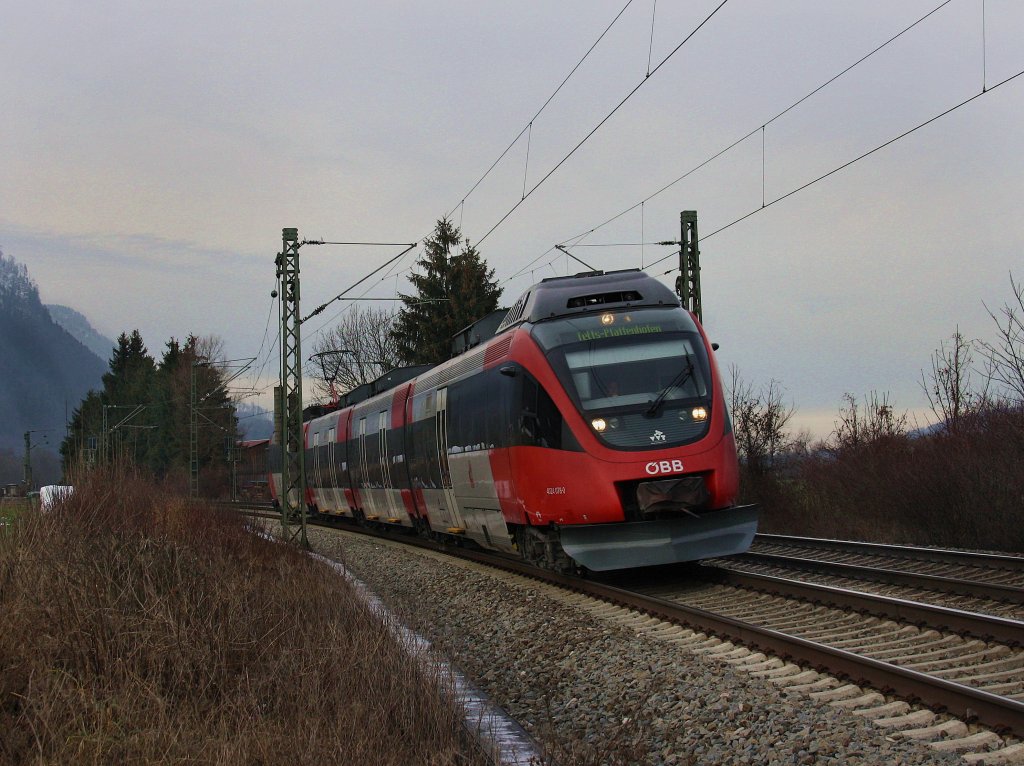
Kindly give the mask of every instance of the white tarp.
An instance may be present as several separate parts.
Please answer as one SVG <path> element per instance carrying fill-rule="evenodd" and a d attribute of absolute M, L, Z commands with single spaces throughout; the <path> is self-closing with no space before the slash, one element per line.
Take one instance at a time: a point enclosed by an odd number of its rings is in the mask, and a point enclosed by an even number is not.
<path fill-rule="evenodd" d="M 45 512 L 50 511 L 55 503 L 64 501 L 71 496 L 74 488 L 67 485 L 50 485 L 44 486 L 40 489 L 40 511 Z"/>

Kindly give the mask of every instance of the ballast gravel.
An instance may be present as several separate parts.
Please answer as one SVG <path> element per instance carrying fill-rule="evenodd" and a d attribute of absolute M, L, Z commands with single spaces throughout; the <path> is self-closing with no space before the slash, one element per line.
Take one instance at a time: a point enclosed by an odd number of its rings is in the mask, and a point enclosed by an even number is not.
<path fill-rule="evenodd" d="M 637 633 L 540 593 L 527 581 L 507 581 L 498 573 L 366 539 L 315 529 L 309 535 L 315 551 L 347 565 L 411 628 L 421 634 L 547 747 L 558 764 L 657 764 L 680 766 L 693 764 L 952 764 L 962 762 L 958 757 L 913 741 L 895 739 L 863 718 L 783 689 L 715 660 Z"/>

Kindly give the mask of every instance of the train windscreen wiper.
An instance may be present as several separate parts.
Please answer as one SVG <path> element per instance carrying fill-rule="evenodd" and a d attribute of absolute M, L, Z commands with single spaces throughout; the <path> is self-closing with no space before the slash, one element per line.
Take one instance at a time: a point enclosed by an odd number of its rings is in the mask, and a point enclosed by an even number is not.
<path fill-rule="evenodd" d="M 692 360 L 688 360 L 687 367 L 683 368 L 663 390 L 659 394 L 651 403 L 650 407 L 646 410 L 645 415 L 650 416 L 656 415 L 661 405 L 671 390 L 676 387 L 684 384 L 692 375 L 694 371 Z"/>

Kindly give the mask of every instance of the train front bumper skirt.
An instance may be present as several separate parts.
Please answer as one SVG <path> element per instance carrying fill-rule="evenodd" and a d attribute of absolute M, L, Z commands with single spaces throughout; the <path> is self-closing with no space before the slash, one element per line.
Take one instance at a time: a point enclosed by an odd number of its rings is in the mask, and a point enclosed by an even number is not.
<path fill-rule="evenodd" d="M 594 571 L 600 571 L 685 562 L 736 554 L 748 551 L 756 532 L 760 509 L 756 504 L 708 512 L 698 517 L 691 516 L 648 521 L 570 526 L 560 528 L 560 542 L 565 552 L 580 564 Z"/>

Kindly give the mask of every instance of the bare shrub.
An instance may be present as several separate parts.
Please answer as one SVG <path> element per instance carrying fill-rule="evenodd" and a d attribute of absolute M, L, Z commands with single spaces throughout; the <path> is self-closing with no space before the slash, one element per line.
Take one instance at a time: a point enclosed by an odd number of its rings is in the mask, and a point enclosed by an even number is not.
<path fill-rule="evenodd" d="M 997 328 L 997 339 L 993 342 L 979 341 L 978 346 L 985 355 L 988 374 L 993 381 L 1004 388 L 1010 400 L 1016 403 L 1024 402 L 1024 283 L 1016 282 L 1011 273 L 1010 281 L 1014 299 L 1003 304 L 997 313 L 985 307 Z"/>
<path fill-rule="evenodd" d="M 986 390 L 976 391 L 973 384 L 974 362 L 971 343 L 964 338 L 957 328 L 949 343 L 941 342 L 939 348 L 934 351 L 931 358 L 931 369 L 929 373 L 922 372 L 921 385 L 932 412 L 943 428 L 955 433 L 959 432 L 971 415 L 984 405 L 987 399 Z"/>
<path fill-rule="evenodd" d="M 353 305 L 341 318 L 335 326 L 323 334 L 314 344 L 314 354 L 306 372 L 313 380 L 316 391 L 322 396 L 346 392 L 374 380 L 400 364 L 397 344 L 391 333 L 397 314 L 385 309 L 363 309 Z"/>
<path fill-rule="evenodd" d="M 887 391 L 880 396 L 874 390 L 868 395 L 864 395 L 863 404 L 858 404 L 856 397 L 848 392 L 842 396 L 846 406 L 841 406 L 839 418 L 835 423 L 835 427 L 831 439 L 831 446 L 837 450 L 856 450 L 879 441 L 900 439 L 906 436 L 907 418 L 906 412 L 897 415 L 889 401 Z"/>
<path fill-rule="evenodd" d="M 1024 451 L 1024 407 L 990 401 L 965 417 L 959 430 L 944 430 L 916 438 L 885 438 L 859 442 L 855 449 L 813 449 L 794 468 L 792 480 L 776 483 L 779 494 L 772 512 L 763 515 L 762 531 L 878 541 L 1024 552 L 1024 528 L 1019 524 L 1020 503 L 1024 493 L 1024 469 L 1018 456 Z"/>
<path fill-rule="evenodd" d="M 791 446 L 791 439 L 786 429 L 795 409 L 783 403 L 781 383 L 773 379 L 766 386 L 756 390 L 753 385 L 742 378 L 738 367 L 730 364 L 730 378 L 729 393 L 733 430 L 739 456 L 752 474 L 763 474 L 772 468 L 778 455 Z"/>
<path fill-rule="evenodd" d="M 0 534 L 0 749 L 0 762 L 78 763 L 359 764 L 465 764 L 486 762 L 464 740 L 460 712 L 442 699 L 439 682 L 404 653 L 340 578 L 302 553 L 248 532 L 239 518 L 155 489 L 137 476 L 93 473 L 76 481 L 76 493 L 48 515 L 27 514 Z"/>

